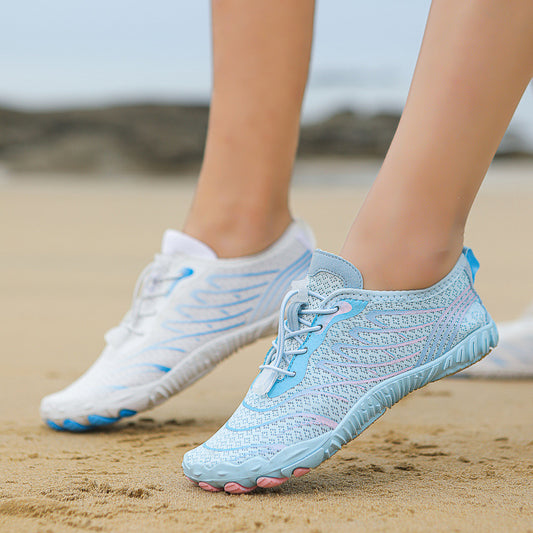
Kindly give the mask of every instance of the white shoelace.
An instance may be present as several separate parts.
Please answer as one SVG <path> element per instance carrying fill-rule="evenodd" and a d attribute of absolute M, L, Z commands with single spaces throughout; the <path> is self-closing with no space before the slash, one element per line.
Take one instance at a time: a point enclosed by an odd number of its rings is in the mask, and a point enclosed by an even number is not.
<path fill-rule="evenodd" d="M 278 336 L 272 343 L 272 347 L 263 364 L 259 367 L 262 371 L 254 386 L 254 390 L 259 393 L 264 393 L 268 392 L 276 380 L 286 376 L 294 376 L 296 372 L 288 370 L 289 363 L 293 356 L 304 355 L 309 348 L 299 348 L 287 346 L 291 344 L 301 346 L 305 340 L 308 334 L 319 331 L 324 327 L 320 325 L 313 325 L 314 319 L 317 315 L 327 315 L 335 313 L 340 309 L 336 306 L 332 308 L 316 307 L 308 307 L 308 295 L 316 298 L 320 303 L 326 299 L 320 294 L 308 289 L 307 281 L 293 282 L 293 289 L 287 293 L 281 305 L 279 319 Z M 295 339 L 298 343 L 291 343 L 289 339 Z M 309 320 L 305 316 L 314 317 Z"/>
<path fill-rule="evenodd" d="M 136 336 L 143 336 L 146 332 L 137 326 L 145 318 L 151 317 L 156 315 L 158 311 L 157 306 L 157 301 L 168 294 L 171 287 L 165 286 L 165 282 L 175 282 L 192 274 L 192 269 L 184 267 L 176 273 L 172 275 L 166 274 L 171 264 L 175 257 L 171 257 L 161 254 L 156 254 L 154 261 L 145 267 L 138 278 L 134 288 L 131 307 L 121 323 L 106 334 L 106 340 L 112 344 L 115 339 L 124 338 L 125 334 L 132 334 Z M 155 303 L 147 310 L 143 304 L 148 301 Z"/>

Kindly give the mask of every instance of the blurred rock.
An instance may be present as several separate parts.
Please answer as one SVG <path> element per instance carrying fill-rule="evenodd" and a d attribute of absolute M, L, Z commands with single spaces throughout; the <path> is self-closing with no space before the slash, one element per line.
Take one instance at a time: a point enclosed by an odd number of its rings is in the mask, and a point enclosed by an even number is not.
<path fill-rule="evenodd" d="M 185 106 L 135 105 L 96 109 L 33 113 L 5 110 L 0 109 L 0 161 L 12 171 L 36 171 L 106 173 L 139 171 L 164 172 L 180 169 L 199 162 L 202 156 L 207 126 L 208 110 L 206 106 Z"/>
<path fill-rule="evenodd" d="M 204 105 L 131 105 L 92 109 L 45 112 L 23 112 L 0 108 L 0 166 L 11 172 L 130 173 L 170 173 L 199 165 L 203 153 L 208 117 L 208 107 Z M 371 116 L 343 110 L 322 121 L 302 127 L 299 156 L 384 157 L 400 118 L 398 114 L 379 114 Z M 526 155 L 520 138 L 509 133 L 502 144 L 500 156 Z"/>
<path fill-rule="evenodd" d="M 380 157 L 384 156 L 394 135 L 400 118 L 400 114 L 381 114 L 366 116 L 347 110 L 339 112 L 324 120 L 313 124 L 307 125 L 302 128 L 299 151 L 299 155 L 310 156 L 318 155 L 329 156 L 344 156 L 353 157 L 357 156 Z"/>

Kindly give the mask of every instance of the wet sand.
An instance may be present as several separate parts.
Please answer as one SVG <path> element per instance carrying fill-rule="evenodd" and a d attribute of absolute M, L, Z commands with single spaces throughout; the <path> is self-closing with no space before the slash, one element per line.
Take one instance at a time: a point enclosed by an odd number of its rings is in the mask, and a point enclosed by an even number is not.
<path fill-rule="evenodd" d="M 180 472 L 183 453 L 209 437 L 235 409 L 256 372 L 270 340 L 263 340 L 239 352 L 194 386 L 158 408 L 106 430 L 80 435 L 57 433 L 42 425 L 37 414 L 40 397 L 67 385 L 89 366 L 103 346 L 103 332 L 118 322 L 129 305 L 135 278 L 157 249 L 163 229 L 181 226 L 193 191 L 191 181 L 67 178 L 28 176 L 6 180 L 0 186 L 0 281 L 2 338 L 0 388 L 0 532 L 123 531 L 308 531 L 533 531 L 533 381 L 499 382 L 446 379 L 409 396 L 330 460 L 303 478 L 293 479 L 277 489 L 241 496 L 206 493 L 191 485 Z M 482 262 L 476 286 L 496 320 L 513 318 L 533 299 L 533 164 L 498 163 L 485 184 L 471 218 L 466 238 Z M 336 252 L 377 168 L 373 163 L 309 162 L 299 165 L 293 196 L 294 212 L 314 225 L 319 246 Z M 319 184 L 318 176 L 331 176 Z"/>

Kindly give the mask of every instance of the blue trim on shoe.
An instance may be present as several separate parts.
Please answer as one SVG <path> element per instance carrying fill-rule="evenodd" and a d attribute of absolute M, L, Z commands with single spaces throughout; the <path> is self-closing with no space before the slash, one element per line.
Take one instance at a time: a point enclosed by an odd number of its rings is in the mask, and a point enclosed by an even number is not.
<path fill-rule="evenodd" d="M 53 420 L 48 419 L 47 418 L 46 423 L 50 428 L 55 430 L 58 431 L 64 431 L 64 428 L 57 424 L 52 421 Z"/>
<path fill-rule="evenodd" d="M 133 410 L 126 409 L 122 409 L 119 413 L 119 417 L 130 417 L 135 415 L 136 413 L 137 415 L 137 411 Z"/>
<path fill-rule="evenodd" d="M 165 297 L 168 297 L 172 292 L 178 283 L 185 278 L 190 276 L 194 273 L 193 269 L 186 267 L 182 270 L 181 276 L 177 277 L 171 285 L 166 294 L 165 293 Z"/>
<path fill-rule="evenodd" d="M 281 379 L 276 381 L 268 393 L 268 398 L 274 398 L 279 396 L 290 389 L 296 386 L 304 379 L 307 368 L 308 361 L 314 351 L 322 344 L 327 333 L 331 326 L 338 322 L 355 316 L 362 312 L 369 302 L 365 301 L 348 299 L 340 301 L 348 302 L 352 307 L 350 311 L 333 317 L 327 325 L 320 332 L 313 335 L 308 335 L 305 340 L 299 347 L 299 349 L 308 349 L 305 354 L 294 356 L 288 366 L 287 370 L 296 372 L 294 376 L 286 376 Z M 320 325 L 326 317 L 316 317 L 311 325 Z"/>
<path fill-rule="evenodd" d="M 107 425 L 112 424 L 120 419 L 119 417 L 112 418 L 108 417 L 104 417 L 99 415 L 89 415 L 87 418 L 89 423 L 89 427 L 92 426 L 98 427 L 99 426 L 103 426 Z"/>
<path fill-rule="evenodd" d="M 70 419 L 65 419 L 63 423 L 63 428 L 69 431 L 74 432 L 83 432 L 88 430 L 91 429 L 91 426 L 83 425 Z"/>
<path fill-rule="evenodd" d="M 472 282 L 474 282 L 477 273 L 480 267 L 480 264 L 478 260 L 475 256 L 473 250 L 467 247 L 464 247 L 462 252 L 465 256 L 469 264 L 471 270 L 472 276 Z"/>
<path fill-rule="evenodd" d="M 82 424 L 70 419 L 65 419 L 62 426 L 50 419 L 45 421 L 48 426 L 56 431 L 85 432 L 100 428 L 100 427 L 110 425 L 118 421 L 122 418 L 130 417 L 136 415 L 138 411 L 127 409 L 123 409 L 118 412 L 118 417 L 106 417 L 99 415 L 87 415 L 88 424 Z"/>

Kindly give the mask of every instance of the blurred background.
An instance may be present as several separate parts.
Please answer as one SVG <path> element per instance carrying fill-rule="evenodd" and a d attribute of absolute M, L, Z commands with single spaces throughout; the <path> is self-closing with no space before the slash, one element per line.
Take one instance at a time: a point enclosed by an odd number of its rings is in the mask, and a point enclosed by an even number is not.
<path fill-rule="evenodd" d="M 131 0 L 81 2 L 21 0 L 4 4 L 0 26 L 0 64 L 3 72 L 0 87 L 0 168 L 3 176 L 32 172 L 107 174 L 149 173 L 169 174 L 197 167 L 202 154 L 211 84 L 210 15 L 208 1 L 155 0 L 149 3 Z M 355 2 L 351 0 L 318 1 L 311 75 L 304 106 L 300 157 L 382 157 L 392 137 L 406 97 L 431 0 Z M 498 154 L 507 157 L 530 157 L 533 153 L 533 90 L 527 91 Z"/>

